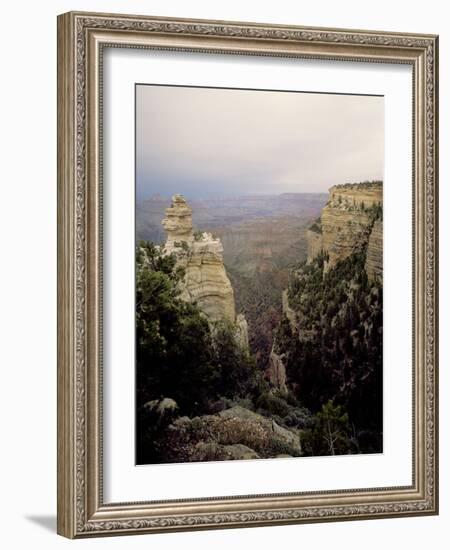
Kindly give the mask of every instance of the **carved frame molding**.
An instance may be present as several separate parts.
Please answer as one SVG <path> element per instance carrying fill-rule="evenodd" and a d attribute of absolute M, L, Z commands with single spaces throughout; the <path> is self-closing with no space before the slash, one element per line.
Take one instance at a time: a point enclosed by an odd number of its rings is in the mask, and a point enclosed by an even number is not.
<path fill-rule="evenodd" d="M 70 12 L 58 17 L 58 533 L 69 537 L 208 528 L 217 528 L 431 514 L 438 512 L 437 379 L 437 146 L 437 118 L 438 40 L 436 36 L 208 21 Z M 413 65 L 414 171 L 414 301 L 414 461 L 412 486 L 278 495 L 266 495 L 159 502 L 104 504 L 102 499 L 101 368 L 102 279 L 101 258 L 101 104 L 102 50 L 104 46 L 146 48 L 248 55 L 264 55 L 375 62 L 406 63 Z"/>

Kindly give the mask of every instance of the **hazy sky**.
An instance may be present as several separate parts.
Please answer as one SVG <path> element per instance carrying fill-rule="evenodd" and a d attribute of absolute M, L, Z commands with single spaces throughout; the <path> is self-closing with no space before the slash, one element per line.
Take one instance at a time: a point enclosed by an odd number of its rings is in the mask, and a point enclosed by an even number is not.
<path fill-rule="evenodd" d="M 158 193 L 167 197 L 179 192 L 189 198 L 255 194 L 275 194 L 287 192 L 325 192 L 334 184 L 383 178 L 384 162 L 384 101 L 382 97 L 179 87 L 138 85 L 136 89 L 136 191 L 138 201 Z"/>

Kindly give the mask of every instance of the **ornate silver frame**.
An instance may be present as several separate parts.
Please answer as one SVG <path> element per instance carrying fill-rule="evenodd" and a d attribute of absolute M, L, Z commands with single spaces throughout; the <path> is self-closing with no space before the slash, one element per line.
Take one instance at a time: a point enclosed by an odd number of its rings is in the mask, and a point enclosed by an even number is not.
<path fill-rule="evenodd" d="M 438 180 L 437 166 L 438 144 L 437 124 L 438 104 L 438 36 L 259 24 L 71 12 L 58 17 L 58 473 L 58 533 L 71 538 L 91 536 L 265 525 L 438 514 L 437 322 Z M 413 171 L 414 295 L 414 355 L 413 482 L 412 486 L 305 493 L 155 502 L 131 503 L 105 504 L 102 499 L 101 364 L 101 105 L 102 49 L 104 45 L 203 52 L 337 59 L 410 64 L 413 68 L 414 167 Z"/>

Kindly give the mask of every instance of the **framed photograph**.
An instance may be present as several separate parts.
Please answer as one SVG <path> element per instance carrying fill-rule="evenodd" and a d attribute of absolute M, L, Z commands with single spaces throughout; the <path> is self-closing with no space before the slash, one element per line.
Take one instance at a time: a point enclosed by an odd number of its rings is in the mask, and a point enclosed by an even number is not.
<path fill-rule="evenodd" d="M 70 538 L 111 535 L 437 514 L 438 510 L 437 325 L 438 37 L 427 35 L 71 12 L 58 17 L 58 533 Z"/>

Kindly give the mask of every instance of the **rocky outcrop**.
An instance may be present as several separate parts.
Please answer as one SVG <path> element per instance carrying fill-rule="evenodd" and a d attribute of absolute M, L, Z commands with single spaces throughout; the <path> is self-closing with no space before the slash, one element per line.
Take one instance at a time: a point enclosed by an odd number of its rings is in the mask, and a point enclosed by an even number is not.
<path fill-rule="evenodd" d="M 242 349 L 249 349 L 249 343 L 248 324 L 246 319 L 243 314 L 238 314 L 236 318 L 235 325 L 235 337 L 238 344 Z"/>
<path fill-rule="evenodd" d="M 168 421 L 178 415 L 179 407 L 175 400 L 168 398 L 163 398 L 161 399 L 152 400 L 144 404 L 143 409 L 147 415 L 149 419 L 153 424 L 158 426 Z"/>
<path fill-rule="evenodd" d="M 371 221 L 369 216 L 364 211 L 359 211 L 347 210 L 332 203 L 329 206 L 325 207 L 322 214 L 323 232 L 323 251 L 327 254 L 327 258 L 324 268 L 324 272 L 326 272 L 337 264 L 339 260 L 343 260 L 353 253 L 361 250 L 367 243 L 370 232 Z"/>
<path fill-rule="evenodd" d="M 382 182 L 371 182 L 370 183 L 338 185 L 330 188 L 328 201 L 321 214 L 320 222 L 315 222 L 307 232 L 308 263 L 322 251 L 326 254 L 325 272 L 335 266 L 337 262 L 360 250 L 367 245 L 374 219 L 378 216 L 378 212 L 382 207 Z"/>
<path fill-rule="evenodd" d="M 317 228 L 312 229 L 308 229 L 306 233 L 307 249 L 307 262 L 310 263 L 323 249 L 322 229 L 318 230 L 319 226 L 317 224 Z"/>
<path fill-rule="evenodd" d="M 338 201 L 340 200 L 348 205 L 368 207 L 375 206 L 381 203 L 383 198 L 383 193 L 382 182 L 363 182 L 365 183 L 346 184 L 333 186 L 329 190 L 330 201 Z"/>
<path fill-rule="evenodd" d="M 224 319 L 235 322 L 235 314 L 234 292 L 224 267 L 222 254 L 223 250 L 221 242 L 208 233 L 202 233 L 198 238 L 192 242 L 185 257 L 181 261 L 185 268 L 185 281 L 182 298 L 189 302 L 196 303 L 208 319 L 213 322 Z"/>
<path fill-rule="evenodd" d="M 383 274 L 383 221 L 380 219 L 375 221 L 369 239 L 367 249 L 365 268 L 368 277 L 371 282 L 376 280 L 381 281 Z"/>
<path fill-rule="evenodd" d="M 273 420 L 265 417 L 238 405 L 217 413 L 220 418 L 230 420 L 235 419 L 252 423 L 261 427 L 270 437 L 289 447 L 295 453 L 301 453 L 301 448 L 299 434 L 295 431 L 283 427 Z"/>
<path fill-rule="evenodd" d="M 298 456 L 302 453 L 299 429 L 288 429 L 280 425 L 272 419 L 261 415 L 241 406 L 237 405 L 213 415 L 207 415 L 190 418 L 185 416 L 177 418 L 168 427 L 166 442 L 168 462 L 181 462 L 221 460 L 240 460 L 260 458 Z"/>
<path fill-rule="evenodd" d="M 285 358 L 284 354 L 280 354 L 276 352 L 277 345 L 276 341 L 274 341 L 269 358 L 269 363 L 267 371 L 267 377 L 272 385 L 279 389 L 282 392 L 287 392 L 286 377 L 286 371 Z M 290 307 L 288 297 L 288 291 L 286 288 L 282 293 L 282 311 L 290 323 L 291 326 L 295 331 L 297 319 L 295 311 Z"/>
<path fill-rule="evenodd" d="M 364 267 L 370 282 L 382 279 L 383 264 L 382 239 L 382 182 L 368 182 L 360 184 L 347 184 L 332 187 L 329 192 L 329 199 L 322 211 L 320 218 L 316 219 L 306 232 L 307 244 L 307 266 L 293 271 L 294 278 L 301 283 L 313 267 L 312 262 L 319 254 L 324 253 L 322 275 L 353 254 L 366 249 L 366 262 Z M 305 323 L 305 313 L 298 303 L 294 309 L 289 302 L 288 291 L 284 290 L 282 294 L 282 312 L 289 322 L 293 333 L 303 342 L 315 342 L 321 330 L 312 323 Z M 270 382 L 281 391 L 285 391 L 289 382 L 286 375 L 286 367 L 289 359 L 275 340 L 270 355 L 267 376 Z"/>
<path fill-rule="evenodd" d="M 248 349 L 248 330 L 245 318 L 241 315 L 236 316 L 234 294 L 230 281 L 225 270 L 223 259 L 223 249 L 221 241 L 210 233 L 193 231 L 192 216 L 192 210 L 184 198 L 180 195 L 175 195 L 172 199 L 171 206 L 166 209 L 166 216 L 161 223 L 168 234 L 164 249 L 167 254 L 175 254 L 178 265 L 184 269 L 185 273 L 181 290 L 181 299 L 191 303 L 196 303 L 211 324 L 220 321 L 225 320 L 235 324 L 236 338 L 242 347 Z"/>
<path fill-rule="evenodd" d="M 192 210 L 185 200 L 181 195 L 174 195 L 170 207 L 166 209 L 166 217 L 162 220 L 162 225 L 167 233 L 167 237 L 165 245 L 165 249 L 167 253 L 178 252 L 183 242 L 190 246 L 194 240 L 192 220 Z"/>
<path fill-rule="evenodd" d="M 269 357 L 268 376 L 270 382 L 277 388 L 282 392 L 287 393 L 286 378 L 286 367 L 283 360 L 285 355 L 276 353 L 273 346 Z"/>

